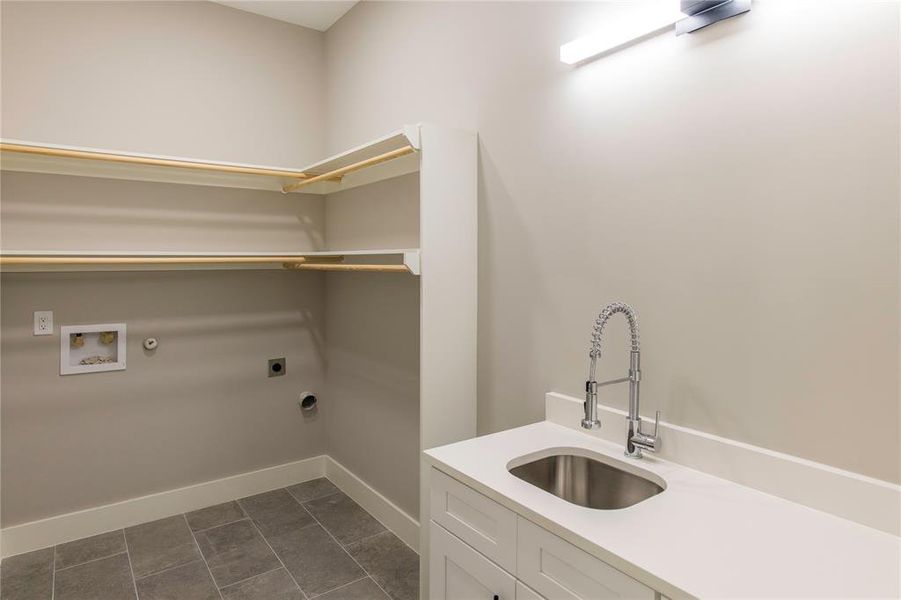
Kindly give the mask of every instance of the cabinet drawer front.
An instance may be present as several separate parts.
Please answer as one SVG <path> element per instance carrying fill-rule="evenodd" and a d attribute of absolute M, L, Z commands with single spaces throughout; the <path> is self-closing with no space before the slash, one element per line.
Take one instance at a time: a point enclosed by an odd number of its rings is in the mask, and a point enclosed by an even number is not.
<path fill-rule="evenodd" d="M 599 600 L 621 598 L 654 600 L 656 594 L 653 590 L 560 538 L 520 517 L 518 521 L 517 567 L 517 577 L 530 586 L 540 594 L 552 600 Z"/>
<path fill-rule="evenodd" d="M 521 582 L 517 580 L 516 583 L 516 600 L 546 600 Z"/>
<path fill-rule="evenodd" d="M 435 469 L 432 469 L 430 482 L 431 488 L 430 509 L 431 519 L 510 572 L 515 572 L 516 549 L 516 516 L 513 512 Z"/>
<path fill-rule="evenodd" d="M 429 594 L 430 600 L 515 600 L 516 595 L 515 579 L 510 575 L 439 525 L 430 521 Z"/>

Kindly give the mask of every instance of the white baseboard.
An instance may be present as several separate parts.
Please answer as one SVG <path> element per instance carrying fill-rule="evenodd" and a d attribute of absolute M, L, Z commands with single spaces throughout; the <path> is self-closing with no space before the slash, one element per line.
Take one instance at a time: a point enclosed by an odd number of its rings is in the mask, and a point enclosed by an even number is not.
<path fill-rule="evenodd" d="M 2 537 L 2 557 L 11 556 L 190 511 L 326 476 L 337 486 L 415 550 L 418 545 L 418 523 L 394 504 L 326 454 L 310 458 L 198 484 L 61 515 L 5 528 L 0 533 Z"/>
<path fill-rule="evenodd" d="M 10 556 L 175 515 L 324 476 L 326 456 L 322 455 L 207 482 L 56 516 L 3 529 L 3 557 Z"/>
<path fill-rule="evenodd" d="M 661 421 L 660 425 L 661 449 L 658 455 L 664 459 L 835 515 L 896 535 L 901 535 L 901 486 L 827 465 Z M 616 443 L 624 442 L 626 434 L 626 412 L 599 404 L 598 411 L 603 427 L 589 432 L 581 428 L 583 399 L 552 392 L 546 395 L 546 420 Z"/>
<path fill-rule="evenodd" d="M 374 517 L 412 549 L 418 553 L 419 549 L 419 522 L 331 457 L 326 457 L 326 475 L 333 483 Z"/>

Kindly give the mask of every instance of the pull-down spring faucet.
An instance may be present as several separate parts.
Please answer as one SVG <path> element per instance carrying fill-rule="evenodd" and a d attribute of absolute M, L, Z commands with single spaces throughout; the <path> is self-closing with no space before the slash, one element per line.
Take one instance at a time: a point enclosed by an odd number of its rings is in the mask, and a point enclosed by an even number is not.
<path fill-rule="evenodd" d="M 593 429 L 601 426 L 597 416 L 597 387 L 629 381 L 629 403 L 628 430 L 625 454 L 630 457 L 641 458 L 644 449 L 655 453 L 659 446 L 658 433 L 659 411 L 657 411 L 654 434 L 650 435 L 641 432 L 641 419 L 639 413 L 639 388 L 641 377 L 640 364 L 639 331 L 637 317 L 634 310 L 627 303 L 615 302 L 606 306 L 597 317 L 593 327 L 589 355 L 590 361 L 584 406 L 584 417 L 581 424 L 584 429 Z M 604 329 L 609 318 L 617 313 L 622 313 L 628 321 L 631 339 L 630 362 L 628 376 L 599 383 L 596 380 L 597 362 L 601 355 L 601 346 Z"/>

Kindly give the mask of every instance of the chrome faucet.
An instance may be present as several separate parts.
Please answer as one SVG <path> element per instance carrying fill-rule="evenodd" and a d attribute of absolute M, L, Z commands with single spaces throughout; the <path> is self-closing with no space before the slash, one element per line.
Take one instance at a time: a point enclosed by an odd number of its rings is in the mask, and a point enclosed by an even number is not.
<path fill-rule="evenodd" d="M 584 417 L 581 423 L 583 428 L 590 430 L 601 426 L 597 416 L 597 387 L 629 381 L 629 401 L 628 428 L 625 455 L 634 458 L 641 458 L 644 449 L 655 453 L 659 447 L 658 431 L 659 421 L 659 410 L 656 414 L 654 432 L 652 436 L 641 431 L 641 418 L 639 414 L 639 388 L 641 377 L 640 365 L 639 332 L 637 317 L 631 306 L 620 302 L 615 302 L 606 306 L 598 316 L 593 326 L 589 356 L 590 361 L 584 406 Z M 601 355 L 601 345 L 604 329 L 609 318 L 617 313 L 622 313 L 628 321 L 631 339 L 630 362 L 628 376 L 599 383 L 596 380 L 597 362 Z"/>

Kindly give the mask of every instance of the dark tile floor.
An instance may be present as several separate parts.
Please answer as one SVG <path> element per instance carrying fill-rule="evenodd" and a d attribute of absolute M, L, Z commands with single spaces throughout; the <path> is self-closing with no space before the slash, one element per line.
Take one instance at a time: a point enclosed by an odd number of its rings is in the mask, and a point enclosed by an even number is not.
<path fill-rule="evenodd" d="M 414 600 L 418 595 L 419 556 L 325 478 L 250 497 L 5 559 L 0 566 L 0 600 L 298 600 L 316 598 L 323 600 Z"/>

